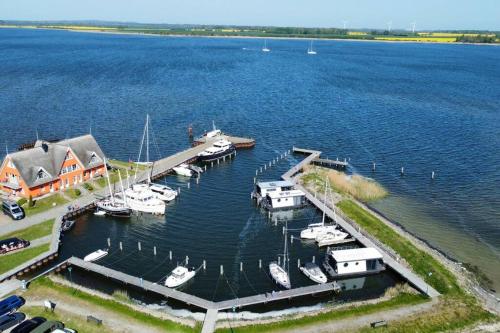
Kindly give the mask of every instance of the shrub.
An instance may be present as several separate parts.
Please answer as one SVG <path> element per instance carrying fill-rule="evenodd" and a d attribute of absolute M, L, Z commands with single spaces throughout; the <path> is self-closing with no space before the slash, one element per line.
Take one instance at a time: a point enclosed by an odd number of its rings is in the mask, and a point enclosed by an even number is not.
<path fill-rule="evenodd" d="M 94 189 L 93 186 L 89 183 L 84 183 L 83 186 L 86 190 L 91 191 L 95 190 Z"/>
<path fill-rule="evenodd" d="M 27 199 L 26 198 L 22 198 L 18 200 L 17 203 L 19 206 L 22 206 L 27 203 Z"/>
<path fill-rule="evenodd" d="M 79 189 L 75 189 L 74 192 L 75 196 L 80 196 L 81 194 L 81 190 Z"/>
<path fill-rule="evenodd" d="M 29 197 L 29 199 L 28 203 L 29 207 L 34 207 L 35 203 L 35 201 L 33 201 L 33 198 L 31 194 Z"/>

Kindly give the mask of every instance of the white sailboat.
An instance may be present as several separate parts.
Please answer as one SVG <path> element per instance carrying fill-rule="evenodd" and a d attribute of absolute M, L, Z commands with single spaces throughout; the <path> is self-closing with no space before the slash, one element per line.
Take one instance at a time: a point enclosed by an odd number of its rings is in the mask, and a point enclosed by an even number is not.
<path fill-rule="evenodd" d="M 336 231 L 336 225 L 325 225 L 325 216 L 326 204 L 328 189 L 328 184 L 325 180 L 325 193 L 323 205 L 323 209 L 322 222 L 318 223 L 309 224 L 307 228 L 301 231 L 300 236 L 303 239 L 315 239 L 319 236 L 326 233 L 332 233 Z"/>
<path fill-rule="evenodd" d="M 267 47 L 267 40 L 264 40 L 264 47 L 262 48 L 262 52 L 268 52 L 272 51 Z"/>
<path fill-rule="evenodd" d="M 97 210 L 95 214 L 103 216 L 104 215 L 108 215 L 118 217 L 129 217 L 131 214 L 130 208 L 128 207 L 127 203 L 119 200 L 116 200 L 112 189 L 108 169 L 107 170 L 106 158 L 104 158 L 105 170 L 106 179 L 108 184 L 108 189 L 110 193 L 110 197 L 99 201 L 96 204 Z M 122 194 L 123 192 L 123 186 L 121 182 L 121 176 L 119 172 L 118 174 L 120 178 L 120 183 L 122 187 Z"/>
<path fill-rule="evenodd" d="M 314 51 L 313 46 L 313 42 L 311 39 L 310 45 L 307 51 L 307 54 L 312 55 L 316 55 L 317 53 L 318 52 Z"/>
<path fill-rule="evenodd" d="M 291 289 L 291 284 L 288 271 L 289 271 L 288 253 L 287 244 L 287 224 L 285 227 L 285 232 L 284 236 L 285 241 L 284 246 L 283 261 L 282 265 L 280 265 L 274 261 L 269 264 L 269 269 L 271 277 L 275 280 L 276 283 L 286 289 Z"/>
<path fill-rule="evenodd" d="M 340 241 L 341 241 L 345 239 L 350 235 L 348 233 L 338 230 L 336 230 L 332 232 L 328 232 L 318 235 L 315 240 L 318 244 L 319 247 L 334 245 Z"/>
<path fill-rule="evenodd" d="M 191 270 L 187 268 L 184 266 L 177 266 L 171 273 L 167 278 L 165 282 L 165 286 L 171 288 L 175 288 L 180 286 L 187 282 L 191 279 L 196 275 L 196 271 L 195 270 Z"/>

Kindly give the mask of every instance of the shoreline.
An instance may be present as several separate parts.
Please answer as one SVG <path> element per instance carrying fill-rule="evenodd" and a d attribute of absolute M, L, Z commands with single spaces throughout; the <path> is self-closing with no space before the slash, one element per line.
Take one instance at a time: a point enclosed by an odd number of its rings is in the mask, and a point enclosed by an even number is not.
<path fill-rule="evenodd" d="M 412 44 L 449 45 L 475 45 L 480 46 L 484 45 L 493 46 L 500 46 L 500 43 L 479 43 L 453 42 L 414 41 L 406 40 L 359 39 L 357 38 L 334 38 L 308 37 L 264 36 L 247 36 L 237 35 L 233 36 L 221 35 L 203 35 L 181 34 L 159 34 L 143 32 L 121 31 L 117 30 L 89 29 L 54 28 L 30 26 L 4 26 L 0 25 L 0 29 L 21 29 L 40 30 L 63 31 L 82 33 L 93 33 L 100 34 L 123 35 L 146 36 L 164 37 L 185 38 L 210 38 L 215 39 L 219 38 L 230 39 L 259 39 L 280 40 L 329 41 L 365 42 L 396 43 Z"/>

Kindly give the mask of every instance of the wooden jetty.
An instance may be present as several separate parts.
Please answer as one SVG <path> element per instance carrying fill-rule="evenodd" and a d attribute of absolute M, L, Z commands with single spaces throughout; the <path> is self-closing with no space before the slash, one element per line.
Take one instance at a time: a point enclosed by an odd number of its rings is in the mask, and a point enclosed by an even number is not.
<path fill-rule="evenodd" d="M 255 139 L 237 137 L 233 136 L 224 135 L 210 138 L 203 137 L 202 141 L 196 141 L 191 148 L 185 150 L 159 160 L 153 163 L 152 170 L 148 170 L 138 175 L 137 180 L 139 182 L 147 180 L 149 172 L 151 179 L 160 178 L 172 172 L 173 168 L 183 163 L 194 163 L 197 159 L 197 155 L 212 145 L 216 141 L 222 138 L 224 138 L 233 143 L 237 149 L 250 148 L 255 145 Z M 231 155 L 225 158 L 232 158 Z"/>
<path fill-rule="evenodd" d="M 313 160 L 312 163 L 323 166 L 331 167 L 339 169 L 343 169 L 347 168 L 349 164 L 346 160 L 342 161 L 338 160 L 333 160 L 326 158 L 317 158 Z"/>
<path fill-rule="evenodd" d="M 367 234 L 362 233 L 360 228 L 355 222 L 350 220 L 338 210 L 336 215 L 329 204 L 325 208 L 325 213 L 330 219 L 334 220 L 349 234 L 366 247 L 376 248 L 383 256 L 384 263 L 398 273 L 412 285 L 421 292 L 431 297 L 436 297 L 441 294 L 428 284 L 420 277 L 407 268 L 400 264 L 396 255 L 392 253 L 376 239 Z M 293 151 L 310 155 L 282 176 L 283 180 L 294 181 L 293 178 L 303 166 L 321 155 L 320 151 L 304 149 L 294 147 Z M 296 184 L 296 188 L 305 192 L 307 200 L 313 204 L 318 210 L 323 211 L 323 200 L 312 194 L 305 188 L 299 184 Z"/>

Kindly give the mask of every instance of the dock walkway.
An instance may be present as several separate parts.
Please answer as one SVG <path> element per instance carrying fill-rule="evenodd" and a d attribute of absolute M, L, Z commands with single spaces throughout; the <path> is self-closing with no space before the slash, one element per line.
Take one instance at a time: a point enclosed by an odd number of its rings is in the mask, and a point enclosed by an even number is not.
<path fill-rule="evenodd" d="M 398 262 L 396 258 L 388 251 L 384 248 L 375 243 L 379 243 L 377 240 L 373 239 L 367 235 L 362 234 L 360 228 L 356 229 L 354 221 L 347 222 L 343 214 L 335 214 L 330 206 L 331 204 L 327 203 L 325 210 L 325 214 L 331 219 L 336 221 L 344 230 L 366 247 L 370 247 L 375 248 L 383 255 L 383 259 L 385 263 L 408 281 L 412 285 L 421 292 L 431 297 L 436 297 L 441 294 L 429 285 L 421 278 Z M 296 188 L 304 191 L 308 200 L 321 211 L 323 210 L 323 202 L 321 198 L 312 194 L 305 188 L 297 183 Z M 294 151 L 298 151 L 302 153 L 306 152 L 310 152 L 310 155 L 299 164 L 301 168 L 304 166 L 304 162 L 314 156 L 322 152 L 317 151 L 302 149 L 294 147 Z M 289 171 L 281 176 L 284 180 L 293 181 L 293 175 L 297 172 L 291 173 Z"/>

